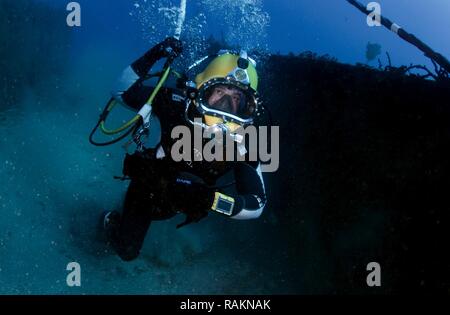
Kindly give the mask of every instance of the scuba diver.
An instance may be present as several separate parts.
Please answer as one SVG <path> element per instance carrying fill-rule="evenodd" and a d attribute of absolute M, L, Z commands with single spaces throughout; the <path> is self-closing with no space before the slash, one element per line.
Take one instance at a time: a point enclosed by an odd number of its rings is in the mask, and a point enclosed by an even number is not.
<path fill-rule="evenodd" d="M 171 149 L 176 140 L 171 137 L 172 129 L 178 126 L 185 126 L 192 130 L 196 128 L 222 130 L 232 134 L 242 127 L 254 125 L 259 103 L 257 96 L 258 78 L 255 61 L 244 52 L 220 51 L 217 55 L 205 57 L 187 70 L 209 61 L 204 70 L 195 77 L 195 81 L 189 81 L 186 74 L 170 77 L 151 103 L 151 116 L 159 122 L 161 131 L 158 144 L 154 148 L 149 148 L 139 141 L 138 149 L 132 154 L 126 154 L 123 165 L 123 179 L 130 179 L 123 206 L 123 212 L 113 211 L 104 213 L 101 222 L 109 242 L 123 261 L 130 261 L 138 257 L 146 235 L 152 221 L 169 219 L 179 213 L 185 214 L 186 220 L 176 228 L 199 221 L 212 211 L 233 219 L 255 219 L 260 216 L 266 203 L 266 195 L 260 162 L 244 160 L 234 161 L 175 161 L 171 155 Z M 113 99 L 136 111 L 141 111 L 156 87 L 150 82 L 153 76 L 150 72 L 155 63 L 164 58 L 173 60 L 183 52 L 181 40 L 170 37 L 155 46 L 124 70 L 113 93 Z M 219 185 L 220 179 L 229 177 L 230 181 L 225 184 Z M 245 149 L 234 154 L 248 155 Z"/>

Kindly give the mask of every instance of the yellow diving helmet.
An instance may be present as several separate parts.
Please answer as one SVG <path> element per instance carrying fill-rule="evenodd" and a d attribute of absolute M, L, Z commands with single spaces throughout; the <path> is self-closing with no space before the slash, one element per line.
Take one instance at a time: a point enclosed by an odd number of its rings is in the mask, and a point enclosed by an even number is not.
<path fill-rule="evenodd" d="M 248 56 L 246 50 L 239 53 L 221 50 L 217 55 L 206 67 L 204 70 L 195 77 L 195 84 L 197 91 L 195 99 L 193 99 L 193 103 L 199 112 L 203 115 L 206 126 L 214 126 L 218 125 L 225 126 L 228 130 L 232 132 L 236 131 L 239 127 L 251 124 L 258 108 L 257 88 L 258 86 L 258 77 L 256 69 L 256 62 Z"/>

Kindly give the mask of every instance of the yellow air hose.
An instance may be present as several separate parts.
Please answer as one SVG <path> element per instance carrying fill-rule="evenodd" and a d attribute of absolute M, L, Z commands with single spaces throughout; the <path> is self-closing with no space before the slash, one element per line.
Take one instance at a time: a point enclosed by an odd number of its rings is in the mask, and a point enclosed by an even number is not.
<path fill-rule="evenodd" d="M 100 123 L 100 127 L 103 133 L 110 135 L 114 135 L 119 133 L 129 128 L 139 121 L 141 117 L 138 113 L 137 115 L 120 127 L 116 129 L 110 130 L 105 127 L 105 122 L 106 116 Z M 164 84 L 168 77 L 171 69 L 169 65 L 164 72 L 157 85 L 153 91 L 151 95 L 145 104 L 151 105 L 159 91 Z M 114 108 L 118 101 L 112 101 L 106 110 L 107 114 Z"/>
<path fill-rule="evenodd" d="M 107 117 L 118 101 L 111 99 L 104 110 L 96 126 L 92 131 L 89 138 L 90 142 L 95 145 L 102 146 L 108 145 L 116 142 L 125 137 L 130 133 L 136 131 L 141 120 L 141 115 L 138 114 L 119 128 L 111 130 L 106 128 L 105 123 Z M 170 56 L 166 62 L 164 72 L 155 88 L 146 103 L 146 104 L 151 106 L 157 94 L 166 81 L 171 71 L 170 65 L 174 59 Z M 128 129 L 128 131 L 115 140 L 103 143 L 98 143 L 93 140 L 93 136 L 99 125 L 102 131 L 102 132 L 108 135 L 114 135 L 122 132 Z M 187 0 L 180 0 L 180 13 L 178 17 L 177 26 L 174 37 L 179 40 L 185 19 L 186 13 Z M 174 71 L 174 75 L 180 76 L 179 74 Z"/>

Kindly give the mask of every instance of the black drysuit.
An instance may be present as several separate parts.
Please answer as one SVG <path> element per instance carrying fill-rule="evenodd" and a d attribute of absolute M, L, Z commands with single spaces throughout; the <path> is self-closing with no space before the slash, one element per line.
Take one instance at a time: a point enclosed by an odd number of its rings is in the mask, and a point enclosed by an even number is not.
<path fill-rule="evenodd" d="M 132 178 L 127 191 L 120 221 L 110 235 L 111 241 L 122 260 L 132 260 L 138 256 L 151 221 L 168 219 L 179 213 L 186 214 L 188 222 L 195 222 L 206 216 L 211 210 L 216 190 L 234 198 L 235 202 L 231 219 L 257 219 L 261 214 L 266 202 L 265 190 L 259 162 L 208 161 L 188 161 L 174 162 L 171 157 L 171 148 L 177 139 L 171 139 L 171 131 L 176 126 L 184 125 L 192 128 L 185 118 L 185 104 L 183 92 L 174 88 L 162 87 L 152 105 L 152 113 L 158 117 L 161 127 L 161 139 L 159 145 L 154 148 L 126 156 L 124 163 L 124 174 Z M 146 102 L 154 88 L 146 82 L 149 71 L 156 61 L 163 57 L 163 48 L 157 45 L 136 61 L 124 71 L 113 94 L 117 100 L 138 111 Z"/>

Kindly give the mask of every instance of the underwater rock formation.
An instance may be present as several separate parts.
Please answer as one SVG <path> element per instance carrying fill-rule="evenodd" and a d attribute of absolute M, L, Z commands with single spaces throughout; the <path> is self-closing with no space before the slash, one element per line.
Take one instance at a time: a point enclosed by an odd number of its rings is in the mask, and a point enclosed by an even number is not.
<path fill-rule="evenodd" d="M 280 170 L 276 173 L 267 175 L 271 203 L 266 213 L 274 212 L 278 220 L 280 231 L 284 231 L 292 260 L 292 268 L 299 268 L 292 276 L 313 292 L 363 293 L 398 293 L 440 290 L 447 293 L 449 282 L 449 262 L 444 258 L 450 227 L 446 213 L 450 207 L 447 190 L 450 183 L 450 156 L 446 153 L 450 143 L 450 83 L 420 79 L 416 76 L 407 76 L 398 71 L 380 71 L 362 65 L 352 66 L 306 53 L 299 56 L 272 56 L 266 66 L 266 73 L 261 75 L 263 81 L 260 89 L 267 104 L 272 110 L 276 125 L 280 125 Z M 382 270 L 382 288 L 368 288 L 366 284 L 366 265 L 372 261 L 380 262 Z"/>

